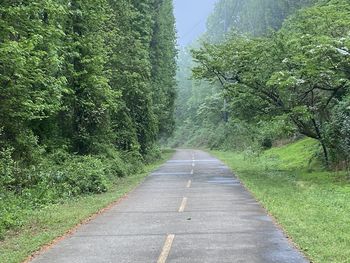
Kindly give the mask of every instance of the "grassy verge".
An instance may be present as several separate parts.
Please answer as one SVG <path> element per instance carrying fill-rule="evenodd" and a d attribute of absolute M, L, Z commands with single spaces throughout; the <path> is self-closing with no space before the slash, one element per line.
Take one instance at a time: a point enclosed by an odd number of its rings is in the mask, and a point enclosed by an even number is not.
<path fill-rule="evenodd" d="M 67 231 L 80 223 L 95 213 L 117 200 L 137 186 L 150 172 L 159 166 L 173 154 L 173 151 L 166 151 L 163 155 L 162 159 L 157 162 L 147 166 L 142 174 L 137 174 L 122 178 L 119 178 L 112 190 L 106 193 L 97 195 L 92 195 L 74 199 L 61 204 L 51 205 L 39 210 L 31 212 L 28 216 L 25 224 L 20 228 L 15 231 L 8 232 L 4 240 L 0 242 L 0 262 L 12 263 L 13 262 L 21 262 L 34 252 L 44 245 L 49 243 L 57 237 L 64 235 Z"/>
<path fill-rule="evenodd" d="M 314 156 L 317 145 L 313 140 L 307 139 L 293 144 L 278 148 L 274 148 L 265 152 L 259 157 L 248 157 L 241 153 L 213 151 L 213 154 L 230 166 L 244 184 L 276 219 L 281 224 L 288 234 L 300 248 L 313 262 L 323 263 L 341 263 L 350 262 L 350 186 L 349 177 L 344 173 L 339 173 L 323 171 L 317 163 L 308 161 Z"/>

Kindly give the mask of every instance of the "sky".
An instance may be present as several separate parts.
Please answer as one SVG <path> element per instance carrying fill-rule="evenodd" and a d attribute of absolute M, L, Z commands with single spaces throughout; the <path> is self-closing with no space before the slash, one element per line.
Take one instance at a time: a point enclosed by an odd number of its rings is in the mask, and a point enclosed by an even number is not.
<path fill-rule="evenodd" d="M 178 42 L 179 46 L 185 46 L 192 43 L 196 39 L 206 31 L 206 21 L 208 16 L 210 15 L 214 8 L 214 5 L 217 0 L 174 0 L 175 13 L 176 21 L 176 26 L 178 34 Z"/>

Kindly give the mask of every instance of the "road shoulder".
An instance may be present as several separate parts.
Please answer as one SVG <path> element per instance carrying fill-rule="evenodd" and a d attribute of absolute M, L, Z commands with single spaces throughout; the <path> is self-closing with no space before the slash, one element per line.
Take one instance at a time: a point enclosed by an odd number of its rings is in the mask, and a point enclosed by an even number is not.
<path fill-rule="evenodd" d="M 87 196 L 79 198 L 59 204 L 51 205 L 34 212 L 30 217 L 27 223 L 15 232 L 8 233 L 5 240 L 0 242 L 0 262 L 14 263 L 17 262 L 28 262 L 34 256 L 49 248 L 53 245 L 75 232 L 76 229 L 102 213 L 106 212 L 109 208 L 114 206 L 143 181 L 148 176 L 149 172 L 157 168 L 172 156 L 174 152 L 164 153 L 162 159 L 153 164 L 146 166 L 143 173 L 132 175 L 124 178 L 120 178 L 115 187 L 103 194 Z"/>

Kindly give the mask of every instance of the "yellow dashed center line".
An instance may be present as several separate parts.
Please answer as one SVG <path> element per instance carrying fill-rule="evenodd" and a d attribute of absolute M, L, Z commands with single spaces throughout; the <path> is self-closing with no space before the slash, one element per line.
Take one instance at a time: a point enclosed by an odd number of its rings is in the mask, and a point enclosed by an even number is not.
<path fill-rule="evenodd" d="M 158 259 L 157 263 L 165 263 L 169 255 L 172 246 L 173 240 L 174 242 L 175 235 L 171 234 L 169 234 L 166 240 L 161 253 Z"/>
<path fill-rule="evenodd" d="M 181 204 L 179 210 L 177 211 L 181 213 L 184 212 L 187 202 L 187 198 L 185 197 L 184 197 Z"/>
<path fill-rule="evenodd" d="M 168 257 L 174 240 L 175 236 L 174 234 L 169 234 L 166 240 L 161 253 L 158 259 L 157 263 L 166 263 Z M 183 197 L 183 199 L 179 208 L 178 212 L 182 213 L 185 210 L 187 202 L 187 197 Z M 194 154 L 192 154 L 192 167 L 195 167 L 195 162 Z M 193 181 L 189 180 L 186 186 L 188 188 L 190 188 Z M 191 170 L 191 175 L 195 174 L 194 173 L 194 169 Z"/>

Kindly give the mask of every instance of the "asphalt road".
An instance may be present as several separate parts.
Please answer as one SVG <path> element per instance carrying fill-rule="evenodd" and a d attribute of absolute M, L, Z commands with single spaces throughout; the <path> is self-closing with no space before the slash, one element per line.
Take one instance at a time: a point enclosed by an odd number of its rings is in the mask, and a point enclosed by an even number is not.
<path fill-rule="evenodd" d="M 282 232 L 276 227 L 271 219 L 264 210 L 244 188 L 225 165 L 205 152 L 194 150 L 178 150 L 171 160 L 150 175 L 145 182 L 120 203 L 108 211 L 87 224 L 80 227 L 76 233 L 62 241 L 49 250 L 35 258 L 32 262 L 39 263 L 81 263 L 90 263 L 111 262 L 115 263 L 150 262 L 176 262 L 180 263 L 191 262 L 213 262 L 222 263 L 226 262 L 263 263 L 290 263 L 309 262 L 289 242 Z"/>

